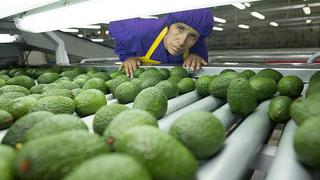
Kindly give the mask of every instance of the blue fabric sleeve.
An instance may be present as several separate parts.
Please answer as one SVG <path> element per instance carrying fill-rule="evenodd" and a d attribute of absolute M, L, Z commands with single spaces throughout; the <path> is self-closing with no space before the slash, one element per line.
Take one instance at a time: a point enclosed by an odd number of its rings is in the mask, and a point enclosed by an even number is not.
<path fill-rule="evenodd" d="M 194 46 L 190 48 L 189 53 L 190 54 L 196 54 L 201 57 L 207 62 L 208 62 L 208 52 L 206 44 L 204 39 L 199 39 Z"/>

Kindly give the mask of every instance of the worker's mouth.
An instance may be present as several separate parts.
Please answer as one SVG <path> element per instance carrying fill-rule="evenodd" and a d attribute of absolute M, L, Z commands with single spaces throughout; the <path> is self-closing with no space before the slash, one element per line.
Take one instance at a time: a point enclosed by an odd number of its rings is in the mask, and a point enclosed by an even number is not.
<path fill-rule="evenodd" d="M 182 50 L 182 49 L 177 48 L 174 46 L 172 46 L 172 50 L 174 53 L 174 54 L 178 55 L 176 54 L 181 54 Z"/>

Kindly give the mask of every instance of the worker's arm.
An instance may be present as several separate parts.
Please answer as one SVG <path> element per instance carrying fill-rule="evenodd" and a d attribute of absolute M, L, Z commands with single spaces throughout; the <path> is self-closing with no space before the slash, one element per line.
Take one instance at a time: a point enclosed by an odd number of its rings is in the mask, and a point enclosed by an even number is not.
<path fill-rule="evenodd" d="M 207 65 L 208 58 L 208 54 L 207 47 L 205 43 L 204 39 L 200 39 L 189 51 L 189 56 L 187 56 L 184 60 L 183 66 L 192 70 L 196 70 L 200 69 L 203 65 Z"/>

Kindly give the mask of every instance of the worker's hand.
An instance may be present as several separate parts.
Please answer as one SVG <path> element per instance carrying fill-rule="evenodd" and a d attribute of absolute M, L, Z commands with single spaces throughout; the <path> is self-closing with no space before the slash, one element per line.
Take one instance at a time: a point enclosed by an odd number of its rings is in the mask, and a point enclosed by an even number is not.
<path fill-rule="evenodd" d="M 195 70 L 199 70 L 203 65 L 207 65 L 207 62 L 201 57 L 195 54 L 191 54 L 187 56 L 184 60 L 183 67 L 189 68 L 193 71 Z"/>
<path fill-rule="evenodd" d="M 126 75 L 130 77 L 133 77 L 133 74 L 135 70 L 136 70 L 139 65 L 141 65 L 141 61 L 136 57 L 131 57 L 126 60 L 120 65 L 119 70 L 124 70 Z"/>

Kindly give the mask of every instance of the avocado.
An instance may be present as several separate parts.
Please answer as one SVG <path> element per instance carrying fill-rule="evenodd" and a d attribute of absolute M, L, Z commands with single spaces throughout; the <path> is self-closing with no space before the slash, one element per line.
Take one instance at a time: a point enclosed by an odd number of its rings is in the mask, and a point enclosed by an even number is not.
<path fill-rule="evenodd" d="M 148 69 L 146 70 L 142 73 L 140 74 L 139 78 L 143 79 L 150 78 L 156 78 L 161 80 L 161 76 L 162 77 L 160 72 L 158 71 L 160 70 L 154 69 Z"/>
<path fill-rule="evenodd" d="M 67 81 L 71 82 L 72 80 L 68 77 L 60 77 L 60 78 L 53 82 L 53 83 L 57 83 L 61 81 Z"/>
<path fill-rule="evenodd" d="M 16 120 L 26 114 L 27 114 L 30 108 L 37 104 L 37 99 L 30 97 L 20 97 L 16 99 L 15 99 L 9 103 L 7 105 L 4 109 L 5 110 L 11 114 L 15 120 Z"/>
<path fill-rule="evenodd" d="M 160 70 L 159 68 L 159 72 L 161 75 L 161 79 L 164 80 L 168 79 L 170 76 L 170 71 L 169 70 L 165 68 L 161 68 Z"/>
<path fill-rule="evenodd" d="M 102 135 L 106 128 L 107 127 L 108 127 L 111 121 L 121 112 L 129 109 L 128 107 L 120 104 L 113 104 L 109 105 L 105 105 L 98 109 L 96 113 L 95 114 L 93 121 L 93 128 L 96 133 L 100 135 Z"/>
<path fill-rule="evenodd" d="M 179 76 L 183 78 L 188 77 L 188 71 L 184 68 L 180 66 L 176 66 L 174 67 L 170 70 L 170 74 L 171 78 L 173 76 Z"/>
<path fill-rule="evenodd" d="M 111 81 L 110 91 L 111 91 L 114 96 L 114 94 L 115 90 L 118 86 L 124 82 L 127 82 L 131 80 L 125 75 L 120 75 L 118 76 L 114 79 Z"/>
<path fill-rule="evenodd" d="M 193 79 L 191 78 L 183 78 L 182 81 L 181 79 L 177 85 L 178 85 L 178 88 L 179 94 L 184 94 L 195 90 L 195 83 Z"/>
<path fill-rule="evenodd" d="M 222 146 L 225 138 L 225 134 L 226 130 L 222 123 L 212 114 L 208 112 L 202 111 L 196 111 L 194 112 L 190 112 L 183 115 L 176 119 L 172 125 L 170 129 L 170 134 L 178 140 L 185 146 L 194 154 L 197 159 L 204 159 L 208 158 L 217 152 Z"/>
<path fill-rule="evenodd" d="M 105 95 L 100 90 L 94 89 L 89 89 L 83 91 L 74 98 L 74 100 L 76 107 L 76 112 L 80 117 L 84 117 L 95 113 L 100 107 L 107 104 L 107 101 Z"/>
<path fill-rule="evenodd" d="M 60 89 L 67 89 L 71 90 L 74 89 L 79 88 L 81 87 L 77 84 L 73 82 L 66 80 L 62 80 L 57 82 L 56 80 L 57 87 L 55 88 Z"/>
<path fill-rule="evenodd" d="M 21 92 L 25 94 L 26 95 L 30 94 L 29 93 L 29 90 L 27 88 L 17 85 L 6 85 L 0 88 L 0 94 L 3 94 L 9 92 Z"/>
<path fill-rule="evenodd" d="M 43 111 L 47 111 L 51 112 L 55 114 L 63 113 L 72 114 L 75 112 L 75 102 L 70 98 L 62 96 L 49 96 L 41 98 L 40 98 L 36 104 L 32 106 L 29 110 L 29 112 Z"/>
<path fill-rule="evenodd" d="M 133 78 L 138 78 L 145 70 L 142 68 L 137 68 L 134 72 L 133 76 L 135 77 Z"/>
<path fill-rule="evenodd" d="M 0 143 L 0 164 L 1 180 L 13 180 L 14 178 L 14 168 L 13 168 L 15 157 L 16 159 L 16 154 L 15 150 L 11 147 L 6 145 L 1 145 Z"/>
<path fill-rule="evenodd" d="M 143 89 L 141 87 L 143 80 L 144 79 L 137 78 L 133 78 L 133 80 L 132 78 L 130 82 L 134 83 L 135 84 L 141 88 L 139 89 Z"/>
<path fill-rule="evenodd" d="M 104 132 L 103 137 L 107 140 L 108 144 L 112 146 L 119 136 L 123 133 L 131 128 L 138 126 L 147 125 L 158 127 L 157 120 L 153 115 L 146 111 L 135 109 L 129 109 L 131 110 L 127 110 L 120 113 L 111 121 L 109 125 Z"/>
<path fill-rule="evenodd" d="M 98 69 L 94 67 L 88 67 L 87 69 L 86 67 L 86 72 L 89 73 L 89 72 L 92 73 L 98 72 Z"/>
<path fill-rule="evenodd" d="M 263 69 L 259 71 L 255 76 L 262 77 L 270 78 L 275 80 L 278 84 L 279 80 L 284 76 L 278 71 L 273 69 Z"/>
<path fill-rule="evenodd" d="M 85 74 L 81 74 L 79 75 L 72 80 L 74 81 L 79 79 L 83 79 L 88 80 L 90 79 L 90 76 Z"/>
<path fill-rule="evenodd" d="M 212 80 L 209 84 L 209 85 L 208 89 L 211 95 L 218 98 L 225 99 L 227 98 L 227 92 L 230 82 L 235 79 L 239 78 L 239 77 L 238 73 L 234 72 L 227 72 L 218 76 Z"/>
<path fill-rule="evenodd" d="M 152 178 L 148 171 L 134 158 L 131 156 L 124 154 L 116 153 L 112 153 L 114 154 L 109 154 L 101 155 L 85 161 L 65 177 L 64 180 L 89 180 L 87 179 L 103 180 L 107 178 L 109 180 L 152 180 Z"/>
<path fill-rule="evenodd" d="M 133 102 L 135 98 L 139 93 L 141 90 L 141 88 L 137 85 L 131 82 L 125 82 L 121 84 L 115 89 L 115 94 L 114 92 L 115 97 L 118 101 L 121 104 L 125 104 Z"/>
<path fill-rule="evenodd" d="M 43 137 L 30 141 L 23 145 L 18 154 L 15 163 L 15 170 L 19 178 L 28 180 L 29 179 L 36 180 L 61 179 L 82 162 L 95 156 L 106 153 L 109 151 L 104 142 L 103 139 L 96 135 L 83 130 L 69 130 L 61 133 Z"/>
<path fill-rule="evenodd" d="M 247 116 L 248 115 L 254 111 L 257 105 L 257 101 L 256 94 L 255 90 L 251 87 L 248 80 L 244 78 L 237 78 L 232 81 L 229 86 L 227 92 L 227 101 L 229 105 L 232 112 L 238 114 L 243 117 Z"/>
<path fill-rule="evenodd" d="M 157 76 L 150 76 L 152 77 L 144 78 L 140 78 L 138 79 L 142 79 L 141 88 L 144 89 L 149 88 L 147 87 L 152 87 L 159 83 L 161 80 L 162 79 Z"/>
<path fill-rule="evenodd" d="M 168 81 L 172 83 L 177 85 L 180 81 L 181 80 L 184 78 L 181 76 L 172 76 L 166 80 L 168 80 Z"/>
<path fill-rule="evenodd" d="M 305 121 L 311 117 L 316 116 L 320 114 L 320 108 L 314 108 L 320 106 L 320 94 L 314 94 L 304 98 L 300 97 L 293 101 L 290 107 L 290 115 L 299 126 L 305 122 Z"/>
<path fill-rule="evenodd" d="M 42 95 L 47 96 L 62 96 L 66 97 L 73 98 L 72 91 L 68 89 L 49 89 L 45 90 L 42 94 Z"/>
<path fill-rule="evenodd" d="M 111 78 L 114 79 L 118 76 L 123 75 L 124 75 L 126 74 L 122 71 L 117 70 L 117 71 L 112 72 L 110 75 Z"/>
<path fill-rule="evenodd" d="M 318 93 L 320 92 L 320 71 L 318 71 L 312 75 L 309 82 L 309 86 L 307 91 L 306 93 L 306 97 L 310 96 L 311 94 Z"/>
<path fill-rule="evenodd" d="M 104 72 L 97 72 L 90 75 L 91 78 L 99 78 L 103 80 L 103 81 L 107 81 L 111 79 L 110 75 L 108 74 L 110 73 Z"/>
<path fill-rule="evenodd" d="M 254 71 L 250 70 L 246 70 L 242 71 L 240 74 L 239 72 L 239 76 L 244 78 L 249 79 L 256 74 Z"/>
<path fill-rule="evenodd" d="M 11 145 L 11 146 L 15 147 L 17 143 L 22 143 L 22 139 L 25 135 L 26 131 L 32 127 L 37 123 L 43 120 L 43 119 L 54 115 L 55 114 L 45 111 L 38 111 L 36 112 L 30 113 L 20 118 L 10 127 L 8 131 L 4 137 L 2 141 L 3 144 Z"/>
<path fill-rule="evenodd" d="M 78 70 L 69 70 L 62 72 L 60 75 L 63 77 L 67 77 L 71 79 L 72 80 L 76 77 L 81 74 Z"/>
<path fill-rule="evenodd" d="M 72 89 L 71 92 L 73 99 L 75 97 L 83 91 L 83 89 L 77 88 L 76 89 Z"/>
<path fill-rule="evenodd" d="M 10 85 L 18 85 L 26 88 L 29 89 L 35 85 L 35 83 L 33 79 L 27 76 L 23 75 L 21 76 L 17 76 L 12 78 L 7 81 L 7 84 Z"/>
<path fill-rule="evenodd" d="M 9 92 L 5 93 L 0 96 L 1 98 L 14 99 L 25 96 L 25 94 L 21 92 Z"/>
<path fill-rule="evenodd" d="M 167 80 L 163 80 L 165 81 L 162 81 L 155 85 L 155 87 L 160 89 L 163 90 L 163 93 L 164 91 L 167 97 L 167 99 L 170 99 L 176 97 L 178 94 L 178 85 Z"/>
<path fill-rule="evenodd" d="M 276 81 L 270 78 L 260 77 L 255 77 L 257 78 L 250 79 L 249 82 L 252 88 L 256 91 L 257 99 L 259 101 L 263 101 L 272 97 L 278 90 L 277 84 Z"/>
<path fill-rule="evenodd" d="M 114 143 L 116 151 L 122 153 L 126 153 L 134 157 L 148 169 L 154 179 L 177 180 L 194 179 L 197 168 L 197 162 L 193 155 L 181 144 L 177 140 L 171 136 L 165 133 L 154 127 L 150 126 L 140 126 L 129 129 L 125 132 L 119 136 L 118 140 Z"/>
<path fill-rule="evenodd" d="M 280 95 L 284 95 L 290 97 L 290 98 L 294 98 L 299 97 L 304 87 L 303 81 L 298 77 L 293 75 L 289 75 L 280 79 L 280 80 L 278 83 L 278 88 Z"/>
<path fill-rule="evenodd" d="M 303 164 L 310 168 L 315 170 L 319 170 L 320 168 L 320 138 L 319 140 L 320 134 L 320 130 L 319 132 L 320 124 L 320 116 L 318 115 L 319 116 L 312 117 L 306 120 L 306 122 L 301 125 L 301 126 L 297 128 L 294 138 L 294 151 L 295 149 L 297 159 Z"/>
<path fill-rule="evenodd" d="M 4 80 L 5 81 L 9 80 L 11 78 L 9 76 L 4 74 L 0 74 L 0 79 Z"/>
<path fill-rule="evenodd" d="M 209 85 L 212 80 L 215 77 L 213 77 L 209 75 L 204 75 L 202 76 L 196 80 L 195 84 L 195 88 L 197 92 L 200 96 L 205 97 L 210 95 L 209 89 Z"/>
<path fill-rule="evenodd" d="M 81 88 L 82 88 L 87 81 L 86 79 L 82 78 L 77 78 L 79 79 L 74 79 L 72 82 L 76 84 Z"/>
<path fill-rule="evenodd" d="M 97 89 L 104 93 L 106 92 L 107 86 L 108 85 L 106 85 L 104 80 L 99 78 L 93 78 L 89 80 L 84 84 L 84 85 L 82 89 Z"/>
<path fill-rule="evenodd" d="M 7 84 L 5 80 L 1 79 L 0 80 L 0 87 L 1 87 Z"/>
<path fill-rule="evenodd" d="M 47 73 L 41 74 L 38 78 L 37 82 L 39 83 L 37 84 L 48 84 L 52 83 L 61 77 L 60 74 L 56 73 L 49 72 Z"/>
<path fill-rule="evenodd" d="M 166 94 L 160 89 L 153 87 L 149 87 L 151 88 L 147 88 L 141 91 L 136 97 L 133 104 L 133 108 L 138 109 L 145 110 L 149 112 L 158 119 L 164 116 L 167 110 L 168 103 L 167 100 Z"/>
<path fill-rule="evenodd" d="M 289 110 L 290 112 L 290 106 L 292 102 L 292 101 L 289 97 L 285 96 L 278 96 L 274 98 L 273 98 L 269 106 L 268 112 L 269 118 L 270 116 L 271 121 L 278 123 L 285 123 L 290 119 L 290 115 Z"/>
<path fill-rule="evenodd" d="M 45 84 L 38 84 L 34 86 L 30 89 L 30 94 L 41 94 L 42 93 L 42 89 L 47 85 Z"/>
<path fill-rule="evenodd" d="M 13 116 L 9 113 L 6 111 L 0 109 L 0 130 L 6 129 L 12 125 L 13 123 Z"/>
<path fill-rule="evenodd" d="M 36 124 L 28 130 L 26 131 L 25 135 L 22 139 L 23 143 L 39 138 L 46 136 L 60 133 L 65 131 L 78 129 L 81 130 L 87 130 L 88 132 L 88 129 L 84 122 L 82 122 L 80 118 L 73 115 L 67 114 L 57 114 L 59 115 L 55 115 L 44 118 L 44 119 Z"/>
<path fill-rule="evenodd" d="M 235 70 L 231 69 L 226 69 L 222 70 L 219 74 L 219 75 L 229 72 L 237 72 Z"/>

